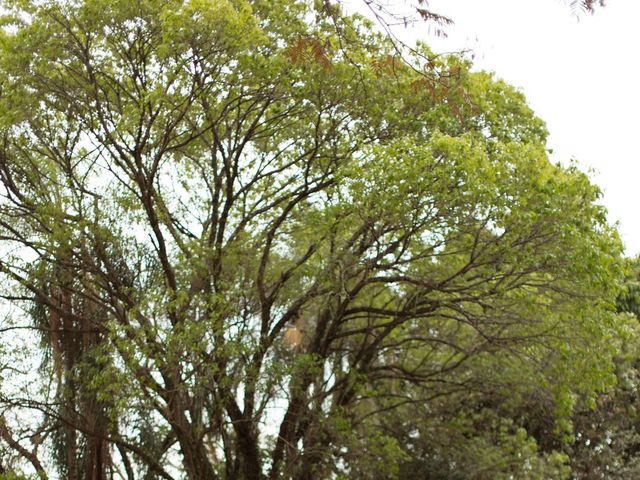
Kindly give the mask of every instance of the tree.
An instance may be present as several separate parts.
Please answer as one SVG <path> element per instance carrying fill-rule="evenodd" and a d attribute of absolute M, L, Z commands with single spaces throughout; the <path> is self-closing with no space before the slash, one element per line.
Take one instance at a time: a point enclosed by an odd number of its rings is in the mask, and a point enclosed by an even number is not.
<path fill-rule="evenodd" d="M 631 479 L 636 478 L 640 473 L 640 419 L 638 415 L 639 400 L 637 393 L 637 386 L 640 376 L 639 363 L 640 355 L 638 336 L 640 306 L 638 293 L 640 293 L 638 259 L 629 259 L 627 273 L 622 290 L 616 302 L 618 311 L 628 319 L 625 334 L 615 339 L 616 345 L 615 367 L 616 383 L 610 387 L 597 399 L 597 403 L 593 405 L 581 403 L 577 406 L 573 421 L 574 425 L 574 436 L 568 450 L 575 478 L 586 479 L 601 479 L 608 478 Z"/>
<path fill-rule="evenodd" d="M 359 17 L 322 13 L 306 2 L 178 0 L 45 2 L 5 1 L 0 45 L 0 162 L 3 297 L 8 309 L 2 390 L 5 460 L 50 476 L 53 464 L 65 478 L 145 478 L 234 479 L 325 478 L 357 474 L 362 478 L 394 477 L 407 457 L 396 437 L 383 430 L 385 412 L 462 396 L 497 378 L 487 367 L 524 365 L 555 382 L 554 399 L 593 394 L 612 380 L 608 340 L 618 329 L 613 310 L 621 246 L 598 203 L 599 192 L 577 168 L 549 164 L 545 148 L 546 131 L 518 91 L 487 74 L 469 72 L 470 64 L 457 56 L 437 57 L 421 45 L 411 66 L 398 59 L 394 45 Z"/>
<path fill-rule="evenodd" d="M 582 395 L 556 395 L 553 390 L 565 387 L 557 384 L 558 374 L 540 376 L 535 367 L 539 363 L 523 362 L 511 357 L 492 365 L 486 363 L 473 376 L 482 378 L 483 388 L 468 389 L 444 401 L 411 407 L 411 412 L 395 410 L 384 421 L 385 429 L 393 435 L 408 453 L 402 465 L 400 478 L 459 479 L 479 478 L 634 479 L 640 473 L 638 458 L 640 439 L 636 388 L 638 379 L 638 260 L 631 260 L 624 286 L 616 302 L 619 313 L 619 334 L 611 338 L 610 353 L 614 353 L 615 377 L 616 381 L 596 396 Z M 568 384 L 574 389 L 581 382 L 573 378 Z M 501 371 L 499 379 L 495 379 L 495 371 Z"/>

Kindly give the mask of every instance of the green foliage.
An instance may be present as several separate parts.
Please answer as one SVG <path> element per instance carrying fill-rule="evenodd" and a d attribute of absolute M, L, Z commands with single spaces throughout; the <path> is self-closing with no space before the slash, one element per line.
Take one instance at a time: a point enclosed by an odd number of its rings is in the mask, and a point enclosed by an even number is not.
<path fill-rule="evenodd" d="M 44 451 L 64 476 L 106 478 L 116 466 L 130 477 L 211 479 L 362 478 L 567 478 L 574 463 L 567 446 L 577 434 L 574 415 L 585 405 L 597 403 L 618 378 L 616 359 L 623 341 L 633 342 L 635 331 L 614 309 L 623 272 L 620 241 L 599 203 L 600 192 L 576 166 L 551 165 L 547 156 L 545 124 L 530 110 L 522 93 L 487 73 L 471 71 L 471 63 L 459 55 L 437 56 L 422 44 L 400 59 L 395 45 L 360 17 L 343 15 L 337 7 L 301 1 L 20 1 L 3 2 L 0 47 L 0 233 L 7 256 L 0 264 L 7 299 L 23 308 L 22 323 L 40 333 L 41 344 L 32 354 L 49 374 L 25 397 L 17 390 L 2 392 L 2 407 L 14 415 L 8 435 L 19 430 L 16 419 L 38 412 L 36 422 L 19 431 L 26 448 L 11 447 L 39 470 L 29 452 Z M 629 291 L 618 302 L 633 301 Z"/>

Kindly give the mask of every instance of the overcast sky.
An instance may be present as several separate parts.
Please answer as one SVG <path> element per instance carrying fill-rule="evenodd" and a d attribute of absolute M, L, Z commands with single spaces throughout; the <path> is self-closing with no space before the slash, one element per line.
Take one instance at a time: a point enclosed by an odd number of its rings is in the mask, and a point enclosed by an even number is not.
<path fill-rule="evenodd" d="M 475 63 L 480 68 L 493 71 L 510 83 L 521 88 L 535 112 L 546 121 L 550 132 L 549 147 L 555 150 L 554 159 L 566 161 L 574 157 L 584 170 L 593 169 L 592 179 L 604 190 L 603 204 L 608 208 L 610 221 L 617 222 L 629 256 L 640 253 L 640 123 L 638 116 L 640 109 L 640 0 L 608 0 L 606 8 L 598 9 L 595 15 L 582 14 L 577 20 L 567 3 L 560 0 L 429 0 L 429 6 L 433 11 L 450 16 L 456 24 L 447 28 L 448 38 L 436 39 L 424 25 L 417 26 L 406 36 L 423 38 L 437 52 L 469 48 L 475 52 Z"/>

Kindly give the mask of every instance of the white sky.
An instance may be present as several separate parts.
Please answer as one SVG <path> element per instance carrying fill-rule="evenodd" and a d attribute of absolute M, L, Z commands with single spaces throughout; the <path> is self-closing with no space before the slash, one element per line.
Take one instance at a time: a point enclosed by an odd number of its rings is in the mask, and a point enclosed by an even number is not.
<path fill-rule="evenodd" d="M 471 49 L 475 52 L 475 63 L 478 68 L 494 71 L 500 77 L 522 89 L 535 112 L 546 122 L 550 132 L 549 147 L 555 150 L 553 159 L 564 162 L 575 157 L 583 170 L 593 169 L 592 179 L 604 190 L 603 204 L 608 208 L 610 222 L 619 222 L 619 229 L 629 255 L 640 253 L 640 152 L 636 142 L 640 137 L 640 123 L 637 119 L 640 112 L 640 29 L 637 24 L 640 18 L 640 0 L 609 0 L 606 7 L 596 11 L 595 15 L 582 14 L 579 19 L 573 15 L 567 1 L 555 0 L 429 0 L 430 10 L 452 17 L 456 25 L 447 28 L 448 37 L 444 39 L 434 37 L 425 25 L 419 25 L 410 32 L 395 31 L 403 36 L 423 39 L 437 52 Z"/>

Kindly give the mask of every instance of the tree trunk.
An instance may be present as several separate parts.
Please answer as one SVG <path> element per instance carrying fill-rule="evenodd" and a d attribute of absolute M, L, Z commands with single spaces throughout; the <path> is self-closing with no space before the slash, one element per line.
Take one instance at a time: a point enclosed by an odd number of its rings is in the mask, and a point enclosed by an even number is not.
<path fill-rule="evenodd" d="M 263 478 L 262 466 L 256 436 L 253 428 L 251 424 L 247 423 L 239 426 L 236 430 L 238 435 L 237 440 L 238 451 L 240 462 L 238 472 L 243 480 L 259 480 Z"/>
<path fill-rule="evenodd" d="M 179 393 L 174 393 L 169 403 L 169 409 L 171 416 L 171 424 L 178 440 L 183 458 L 183 463 L 189 480 L 219 480 L 215 472 L 208 457 L 204 442 L 194 433 L 194 426 L 190 423 L 185 414 L 186 408 L 184 407 L 186 403 Z"/>

